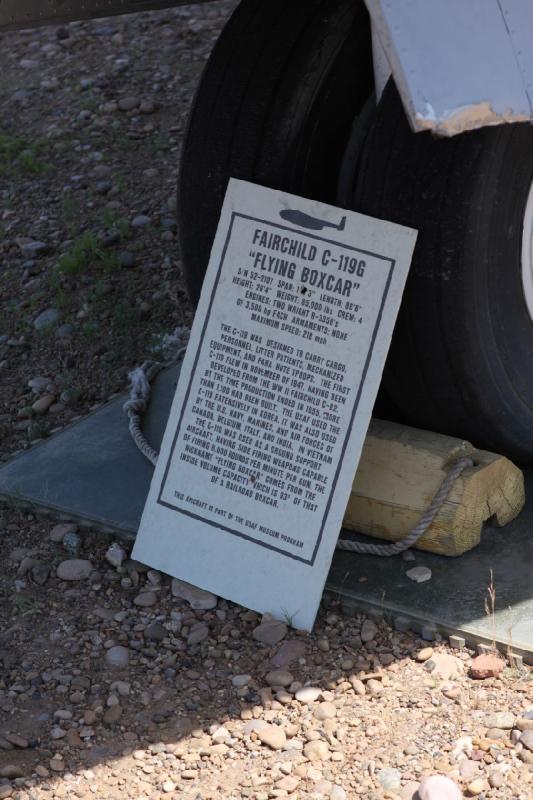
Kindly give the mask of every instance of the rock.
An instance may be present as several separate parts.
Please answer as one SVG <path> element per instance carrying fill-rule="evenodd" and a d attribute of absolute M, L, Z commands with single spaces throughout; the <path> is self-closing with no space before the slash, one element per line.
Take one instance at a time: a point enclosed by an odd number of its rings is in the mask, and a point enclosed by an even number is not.
<path fill-rule="evenodd" d="M 73 337 L 74 331 L 74 326 L 68 323 L 64 323 L 57 328 L 55 332 L 55 335 L 57 339 L 67 340 Z"/>
<path fill-rule="evenodd" d="M 360 637 L 363 643 L 371 642 L 376 636 L 378 632 L 377 625 L 373 621 L 369 619 L 365 619 L 362 626 L 361 630 Z"/>
<path fill-rule="evenodd" d="M 499 770 L 495 770 L 490 773 L 488 780 L 491 788 L 502 788 L 505 782 L 505 777 L 503 773 Z"/>
<path fill-rule="evenodd" d="M 310 762 L 321 761 L 327 759 L 329 755 L 329 748 L 327 744 L 324 740 L 319 739 L 310 741 L 305 744 L 303 750 L 305 756 Z"/>
<path fill-rule="evenodd" d="M 209 629 L 207 625 L 200 625 L 192 630 L 187 638 L 187 644 L 191 646 L 196 645 L 208 638 L 209 633 Z"/>
<path fill-rule="evenodd" d="M 314 687 L 307 686 L 296 691 L 295 698 L 299 703 L 307 704 L 315 702 L 321 694 L 321 689 Z"/>
<path fill-rule="evenodd" d="M 506 730 L 514 728 L 515 718 L 514 714 L 507 712 L 495 712 L 487 715 L 484 719 L 484 725 L 488 728 L 496 728 Z"/>
<path fill-rule="evenodd" d="M 283 748 L 286 743 L 286 736 L 284 730 L 279 725 L 268 724 L 256 731 L 256 734 L 262 743 L 274 750 L 279 750 Z"/>
<path fill-rule="evenodd" d="M 377 696 L 381 694 L 383 690 L 383 686 L 381 682 L 373 678 L 368 680 L 366 684 L 368 692 L 373 696 Z"/>
<path fill-rule="evenodd" d="M 145 215 L 138 215 L 132 219 L 131 224 L 133 228 L 142 228 L 150 225 L 152 221 L 151 218 Z"/>
<path fill-rule="evenodd" d="M 481 679 L 496 677 L 501 673 L 505 666 L 505 661 L 496 654 L 482 654 L 473 659 L 471 663 L 469 672 L 472 678 Z"/>
<path fill-rule="evenodd" d="M 443 680 L 450 680 L 452 677 L 461 675 L 463 672 L 463 664 L 460 660 L 449 654 L 445 653 L 435 653 L 429 660 L 424 663 L 424 668 L 434 676 Z"/>
<path fill-rule="evenodd" d="M 125 112 L 133 110 L 137 108 L 140 104 L 140 99 L 134 96 L 126 96 L 118 100 L 117 105 L 119 110 Z"/>
<path fill-rule="evenodd" d="M 145 99 L 140 102 L 139 111 L 144 114 L 150 114 L 155 112 L 156 108 L 154 101 L 150 99 Z"/>
<path fill-rule="evenodd" d="M 472 796 L 478 796 L 489 788 L 486 780 L 482 778 L 478 778 L 473 781 L 469 783 L 467 787 L 468 793 Z"/>
<path fill-rule="evenodd" d="M 269 672 L 266 676 L 266 682 L 271 686 L 279 686 L 286 687 L 290 686 L 294 679 L 291 673 L 285 670 L 276 670 Z"/>
<path fill-rule="evenodd" d="M 238 689 L 248 685 L 252 679 L 250 675 L 246 674 L 238 675 L 232 677 L 232 686 Z"/>
<path fill-rule="evenodd" d="M 416 655 L 416 660 L 419 662 L 425 662 L 429 660 L 433 655 L 434 651 L 432 647 L 425 647 L 419 651 Z"/>
<path fill-rule="evenodd" d="M 121 696 L 128 696 L 130 693 L 131 687 L 129 682 L 119 680 L 113 682 L 110 687 L 111 692 L 117 692 Z"/>
<path fill-rule="evenodd" d="M 50 567 L 46 564 L 41 563 L 37 563 L 32 567 L 31 572 L 31 576 L 34 582 L 41 586 L 45 584 L 50 574 Z"/>
<path fill-rule="evenodd" d="M 399 789 L 401 785 L 401 773 L 396 768 L 385 768 L 377 771 L 377 779 L 383 789 L 387 791 L 393 791 Z"/>
<path fill-rule="evenodd" d="M 428 567 L 422 566 L 417 566 L 406 571 L 406 576 L 411 580 L 418 583 L 422 583 L 430 580 L 432 576 L 432 571 Z"/>
<path fill-rule="evenodd" d="M 4 800 L 11 797 L 13 792 L 13 788 L 9 785 L 0 785 L 0 800 Z"/>
<path fill-rule="evenodd" d="M 58 322 L 60 316 L 58 310 L 53 308 L 49 308 L 39 314 L 33 321 L 33 325 L 36 330 L 41 331 L 53 326 Z"/>
<path fill-rule="evenodd" d="M 519 742 L 526 748 L 531 751 L 533 751 L 533 730 L 527 730 L 522 733 L 520 737 Z"/>
<path fill-rule="evenodd" d="M 419 800 L 418 790 L 419 784 L 416 782 L 410 781 L 404 785 L 401 790 L 400 795 L 400 800 Z"/>
<path fill-rule="evenodd" d="M 25 241 L 23 244 L 21 239 L 19 246 L 23 257 L 30 259 L 38 258 L 49 253 L 51 249 L 49 244 L 39 241 Z"/>
<path fill-rule="evenodd" d="M 121 267 L 128 269 L 135 267 L 135 258 L 134 254 L 128 251 L 124 251 L 119 254 L 118 258 L 118 262 Z"/>
<path fill-rule="evenodd" d="M 62 543 L 64 548 L 68 554 L 75 558 L 78 554 L 80 549 L 81 543 L 81 538 L 78 533 L 71 531 L 64 535 Z"/>
<path fill-rule="evenodd" d="M 80 393 L 79 390 L 73 387 L 68 387 L 61 392 L 60 399 L 63 404 L 70 406 L 75 405 L 78 401 L 80 397 Z"/>
<path fill-rule="evenodd" d="M 73 523 L 61 523 L 54 526 L 51 531 L 49 535 L 50 540 L 57 543 L 62 542 L 64 537 L 68 533 L 73 532 L 77 532 L 77 526 Z"/>
<path fill-rule="evenodd" d="M 36 377 L 31 379 L 27 382 L 28 387 L 32 389 L 32 392 L 37 394 L 45 390 L 52 382 L 50 378 L 45 377 L 41 376 Z"/>
<path fill-rule="evenodd" d="M 356 695 L 360 696 L 364 696 L 366 693 L 366 688 L 364 682 L 359 679 L 355 676 L 351 676 L 349 680 Z"/>
<path fill-rule="evenodd" d="M 154 605 L 157 601 L 157 597 L 154 591 L 146 591 L 140 593 L 135 597 L 133 601 L 136 606 L 141 607 L 150 607 Z"/>
<path fill-rule="evenodd" d="M 117 569 L 119 568 L 127 557 L 125 550 L 117 543 L 115 542 L 110 545 L 105 554 L 105 558 L 108 563 L 113 567 Z"/>
<path fill-rule="evenodd" d="M 105 656 L 105 660 L 108 666 L 115 668 L 123 668 L 128 666 L 129 660 L 129 649 L 121 645 L 117 645 L 107 649 Z"/>
<path fill-rule="evenodd" d="M 144 636 L 146 640 L 157 641 L 162 641 L 168 636 L 168 632 L 162 624 L 158 622 L 153 622 L 146 627 L 144 631 Z"/>
<path fill-rule="evenodd" d="M 459 761 L 458 767 L 460 776 L 462 781 L 467 782 L 474 780 L 478 776 L 480 771 L 480 767 L 479 763 L 467 758 L 465 758 Z"/>
<path fill-rule="evenodd" d="M 34 402 L 31 407 L 33 412 L 38 415 L 43 415 L 49 410 L 50 406 L 54 403 L 55 399 L 54 395 L 49 394 L 41 397 Z"/>
<path fill-rule="evenodd" d="M 106 710 L 103 716 L 103 720 L 105 724 L 111 725 L 118 721 L 122 715 L 122 707 L 117 703 Z"/>
<path fill-rule="evenodd" d="M 109 193 L 113 187 L 113 182 L 106 180 L 99 180 L 94 185 L 94 190 L 97 194 L 101 195 L 105 195 Z"/>
<path fill-rule="evenodd" d="M 60 563 L 57 568 L 57 577 L 64 581 L 78 581 L 87 579 L 93 570 L 91 562 L 84 559 L 70 559 Z"/>
<path fill-rule="evenodd" d="M 522 731 L 533 730 L 533 719 L 529 718 L 521 718 L 516 721 L 515 725 L 518 730 Z"/>
<path fill-rule="evenodd" d="M 347 800 L 348 795 L 346 791 L 342 787 L 338 785 L 334 785 L 330 792 L 330 800 Z"/>
<path fill-rule="evenodd" d="M 171 592 L 174 597 L 180 598 L 188 602 L 191 607 L 196 610 L 209 610 L 214 609 L 217 605 L 218 599 L 214 594 L 210 593 L 181 580 L 174 578 L 171 584 Z"/>
<path fill-rule="evenodd" d="M 271 660 L 271 662 L 275 667 L 280 668 L 287 667 L 292 663 L 305 655 L 305 650 L 306 650 L 304 642 L 297 640 L 288 640 L 282 644 Z"/>
<path fill-rule="evenodd" d="M 13 779 L 22 778 L 24 777 L 24 773 L 21 767 L 17 765 L 11 764 L 7 764 L 0 767 L 0 777 L 2 778 Z"/>
<path fill-rule="evenodd" d="M 11 744 L 20 749 L 27 749 L 29 746 L 29 742 L 27 738 L 15 733 L 9 733 L 5 735 L 5 739 L 11 743 Z"/>
<path fill-rule="evenodd" d="M 419 800 L 462 800 L 462 796 L 460 791 L 456 784 L 450 779 L 444 776 L 437 775 L 433 775 L 422 780 L 418 790 Z"/>
<path fill-rule="evenodd" d="M 255 640 L 261 643 L 272 646 L 276 644 L 282 640 L 286 634 L 288 629 L 286 624 L 280 621 L 269 618 L 263 618 L 262 622 L 253 631 L 252 635 Z"/>
<path fill-rule="evenodd" d="M 333 703 L 329 702 L 322 702 L 315 708 L 314 713 L 315 718 L 322 721 L 335 718 L 337 711 Z"/>

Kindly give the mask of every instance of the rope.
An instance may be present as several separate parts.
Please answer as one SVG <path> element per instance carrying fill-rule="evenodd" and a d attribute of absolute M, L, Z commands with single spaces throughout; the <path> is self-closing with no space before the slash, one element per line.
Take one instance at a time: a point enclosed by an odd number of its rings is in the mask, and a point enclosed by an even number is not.
<path fill-rule="evenodd" d="M 336 548 L 361 554 L 369 554 L 387 557 L 399 554 L 414 545 L 421 538 L 433 521 L 438 512 L 447 498 L 456 480 L 466 468 L 473 466 L 472 458 L 461 457 L 452 463 L 447 474 L 429 506 L 416 526 L 403 539 L 388 545 L 378 545 L 355 542 L 351 540 L 339 539 Z"/>
<path fill-rule="evenodd" d="M 186 347 L 182 345 L 171 359 L 165 362 L 146 361 L 128 375 L 131 383 L 129 400 L 122 406 L 129 419 L 129 430 L 135 444 L 147 459 L 155 466 L 158 458 L 158 452 L 148 443 L 141 430 L 141 419 L 149 404 L 152 382 L 161 370 L 179 362 L 185 353 Z M 429 527 L 448 496 L 456 480 L 466 468 L 473 466 L 472 458 L 461 457 L 452 463 L 447 474 L 429 506 L 417 524 L 404 539 L 387 545 L 367 544 L 339 538 L 336 548 L 360 554 L 367 554 L 387 557 L 399 554 L 416 544 Z M 178 330 L 170 339 L 172 344 L 182 344 L 188 335 L 188 331 Z"/>
<path fill-rule="evenodd" d="M 151 392 L 151 384 L 160 371 L 174 364 L 179 363 L 187 349 L 184 345 L 189 335 L 189 331 L 184 328 L 178 327 L 175 332 L 163 341 L 164 353 L 172 349 L 177 350 L 163 362 L 146 361 L 139 367 L 129 373 L 130 385 L 130 397 L 123 406 L 123 411 L 127 414 L 129 422 L 129 430 L 134 442 L 143 455 L 155 466 L 157 462 L 159 454 L 148 442 L 144 436 L 141 426 L 142 416 L 148 408 Z"/>

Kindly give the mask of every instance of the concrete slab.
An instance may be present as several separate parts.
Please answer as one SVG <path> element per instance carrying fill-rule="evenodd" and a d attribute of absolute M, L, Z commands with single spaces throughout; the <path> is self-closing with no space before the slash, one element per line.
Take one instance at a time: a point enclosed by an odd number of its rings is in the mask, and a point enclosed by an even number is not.
<path fill-rule="evenodd" d="M 131 539 L 135 538 L 151 479 L 153 468 L 133 443 L 127 427 L 127 417 L 121 409 L 127 396 L 123 395 L 30 449 L 16 456 L 0 468 L 0 495 L 19 503 L 28 503 L 42 509 L 59 513 L 64 518 L 80 520 L 105 531 L 116 532 Z M 179 373 L 179 366 L 160 372 L 154 384 L 150 406 L 144 420 L 144 431 L 150 444 L 159 449 Z"/>
<path fill-rule="evenodd" d="M 411 628 L 430 639 L 435 633 L 458 634 L 472 642 L 498 642 L 533 662 L 533 502 L 529 502 L 520 517 L 503 529 L 485 528 L 480 546 L 459 558 L 453 559 L 414 550 L 415 562 L 405 562 L 401 557 L 383 558 L 336 552 L 327 583 L 328 593 L 340 599 L 348 614 L 360 610 L 387 617 L 401 629 Z M 125 397 L 120 397 L 59 433 L 17 456 L 0 468 L 0 495 L 18 503 L 28 504 L 61 518 L 76 519 L 86 525 L 133 539 L 137 530 L 152 474 L 152 467 L 137 449 L 130 438 L 122 408 Z M 160 374 L 155 382 L 149 411 L 145 419 L 145 432 L 150 443 L 159 448 L 179 372 L 177 366 Z M 415 565 L 429 566 L 433 576 L 427 583 L 417 584 L 406 578 L 406 570 Z M 486 615 L 484 605 L 492 569 L 496 591 L 496 608 L 493 620 Z M 533 474 L 532 470 L 526 477 L 526 497 L 533 497 Z M 354 536 L 345 530 L 343 538 Z"/>
<path fill-rule="evenodd" d="M 416 561 L 406 562 L 400 557 L 384 558 L 337 552 L 329 575 L 327 589 L 341 599 L 346 612 L 365 611 L 377 616 L 385 615 L 393 624 L 398 619 L 398 627 L 406 626 L 430 639 L 432 631 L 447 635 L 460 634 L 469 642 L 499 643 L 533 662 L 533 514 L 531 502 L 518 518 L 503 529 L 487 527 L 483 532 L 481 545 L 458 558 L 449 558 L 415 550 Z M 432 571 L 432 579 L 418 585 L 405 575 L 408 569 L 419 565 L 428 566 Z M 492 571 L 496 594 L 494 619 L 487 615 L 484 606 Z M 533 474 L 528 474 L 526 484 L 526 496 L 533 495 Z M 353 538 L 369 541 L 363 536 Z"/>

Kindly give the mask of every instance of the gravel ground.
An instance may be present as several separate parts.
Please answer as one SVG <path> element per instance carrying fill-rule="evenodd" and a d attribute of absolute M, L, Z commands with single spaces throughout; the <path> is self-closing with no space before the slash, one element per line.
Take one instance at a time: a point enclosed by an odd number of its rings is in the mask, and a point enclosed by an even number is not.
<path fill-rule="evenodd" d="M 420 786 L 419 800 L 451 800 L 463 796 L 520 800 L 533 799 L 533 684 L 530 673 L 506 667 L 496 677 L 472 678 L 473 653 L 420 641 L 379 621 L 343 617 L 332 601 L 325 603 L 312 636 L 180 584 L 131 560 L 119 544 L 86 532 L 81 537 L 73 525 L 57 528 L 10 506 L 0 517 L 0 766 L 0 796 L 29 800 L 77 797 L 201 800 L 242 798 L 413 799 L 425 776 L 447 776 Z M 191 318 L 179 271 L 174 196 L 178 159 L 187 111 L 203 64 L 233 2 L 216 2 L 208 5 L 6 35 L 0 41 L 0 387 L 0 459 L 32 443 L 125 388 L 127 371 L 157 350 L 163 336 Z"/>
<path fill-rule="evenodd" d="M 25 447 L 126 387 L 128 371 L 147 357 L 157 355 L 161 337 L 190 319 L 190 310 L 181 278 L 176 236 L 175 193 L 180 149 L 190 103 L 205 61 L 220 30 L 235 3 L 227 1 L 8 34 L 0 38 L 0 420 L 1 457 Z"/>
<path fill-rule="evenodd" d="M 442 774 L 468 797 L 530 800 L 533 796 L 533 683 L 529 672 L 505 668 L 497 678 L 472 679 L 472 653 L 422 641 L 363 617 L 343 617 L 333 601 L 324 604 L 313 635 L 288 629 L 286 623 L 262 620 L 254 613 L 182 584 L 130 560 L 122 545 L 91 534 L 78 535 L 74 525 L 46 525 L 27 515 L 12 510 L 4 521 L 0 558 L 5 567 L 0 590 L 0 796 L 31 800 L 78 797 L 208 800 L 222 797 L 261 800 L 282 797 L 346 800 L 350 798 L 412 800 L 423 776 Z M 455 800 L 441 790 L 419 795 L 424 800 Z"/>

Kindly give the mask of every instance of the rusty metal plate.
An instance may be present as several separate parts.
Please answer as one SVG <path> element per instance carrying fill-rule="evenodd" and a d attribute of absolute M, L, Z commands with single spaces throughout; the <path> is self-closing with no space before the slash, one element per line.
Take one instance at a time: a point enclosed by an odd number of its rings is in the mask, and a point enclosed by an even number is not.
<path fill-rule="evenodd" d="M 17 29 L 53 24 L 63 23 L 76 20 L 97 18 L 140 11 L 160 9 L 180 5 L 190 4 L 191 0 L 0 0 L 0 32 Z M 209 0 L 194 0 L 194 2 L 209 2 Z"/>

